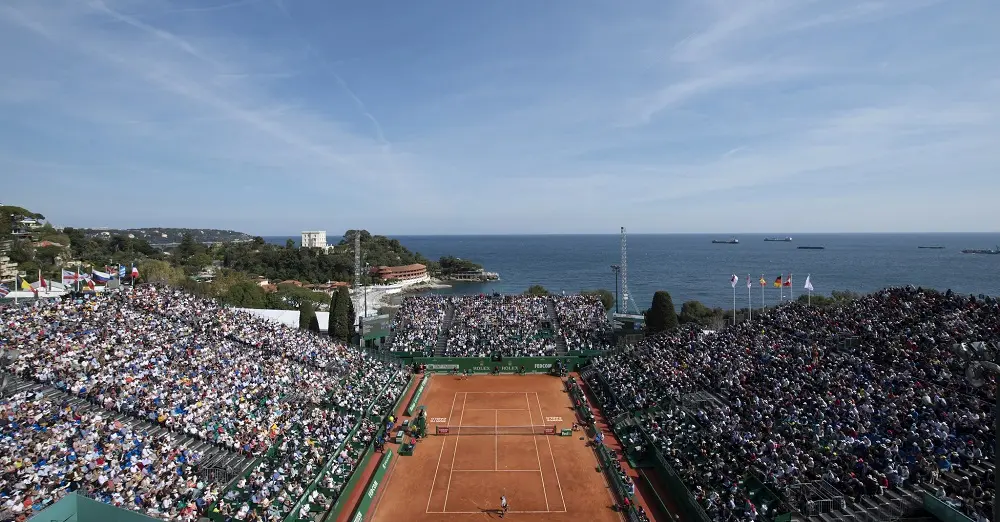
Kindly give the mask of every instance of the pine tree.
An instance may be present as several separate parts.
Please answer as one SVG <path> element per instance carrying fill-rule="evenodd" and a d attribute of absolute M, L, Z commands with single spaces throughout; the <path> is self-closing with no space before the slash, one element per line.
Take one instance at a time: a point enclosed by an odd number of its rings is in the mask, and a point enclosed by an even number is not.
<path fill-rule="evenodd" d="M 311 302 L 307 300 L 303 300 L 299 307 L 299 329 L 309 329 L 311 324 L 316 316 L 314 308 Z"/>
<path fill-rule="evenodd" d="M 347 287 L 341 287 L 335 296 L 336 304 L 336 316 L 331 311 L 331 326 L 334 338 L 346 342 L 350 342 L 351 338 L 351 325 L 352 319 L 350 315 L 353 307 Z"/>
<path fill-rule="evenodd" d="M 315 315 L 313 315 L 308 326 L 309 330 L 318 334 L 320 333 L 320 327 L 318 317 Z"/>
<path fill-rule="evenodd" d="M 669 293 L 665 291 L 656 291 L 653 297 L 651 308 L 645 312 L 645 322 L 647 333 L 654 334 L 675 329 L 678 325 L 678 320 L 676 311 Z"/>
<path fill-rule="evenodd" d="M 340 313 L 340 292 L 334 292 L 332 296 L 330 296 L 330 316 L 329 321 L 326 326 L 326 332 L 330 337 L 337 338 L 337 317 Z"/>

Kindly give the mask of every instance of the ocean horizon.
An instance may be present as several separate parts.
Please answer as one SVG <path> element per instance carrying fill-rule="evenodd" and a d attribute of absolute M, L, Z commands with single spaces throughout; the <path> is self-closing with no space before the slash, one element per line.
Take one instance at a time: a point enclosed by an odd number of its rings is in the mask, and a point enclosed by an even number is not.
<path fill-rule="evenodd" d="M 733 308 L 733 289 L 729 281 L 734 274 L 740 278 L 736 293 L 737 307 L 777 304 L 780 290 L 772 285 L 776 277 L 793 275 L 793 296 L 803 295 L 805 278 L 809 274 L 817 295 L 827 295 L 838 289 L 866 293 L 890 286 L 914 285 L 975 295 L 1000 295 L 1000 255 L 962 254 L 961 249 L 990 249 L 1000 244 L 1000 233 L 827 233 L 803 234 L 628 234 L 628 287 L 638 310 L 648 308 L 654 291 L 667 290 L 678 307 L 685 301 L 696 300 L 713 307 Z M 620 236 L 616 234 L 554 234 L 550 235 L 445 235 L 391 236 L 406 247 L 433 261 L 448 254 L 482 264 L 486 270 L 499 273 L 502 280 L 488 283 L 457 283 L 451 288 L 434 291 L 441 294 L 520 293 L 537 283 L 554 293 L 570 293 L 601 288 L 615 292 L 615 277 L 610 267 L 620 262 Z M 268 243 L 283 244 L 290 238 L 298 245 L 299 235 L 263 237 Z M 765 242 L 763 238 L 792 236 L 793 242 Z M 737 237 L 740 244 L 713 244 L 711 240 L 726 240 Z M 798 246 L 823 246 L 823 250 L 800 250 Z M 745 279 L 749 273 L 752 282 L 749 297 Z M 757 282 L 761 276 L 768 282 L 763 291 Z M 940 246 L 944 249 L 922 249 L 918 246 Z M 782 289 L 786 299 L 790 289 Z"/>

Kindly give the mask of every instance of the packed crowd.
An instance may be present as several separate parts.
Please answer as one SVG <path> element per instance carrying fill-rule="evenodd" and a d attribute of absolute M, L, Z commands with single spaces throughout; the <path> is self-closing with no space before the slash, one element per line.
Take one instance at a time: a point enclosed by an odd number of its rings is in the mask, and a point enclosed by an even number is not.
<path fill-rule="evenodd" d="M 0 473 L 0 520 L 25 520 L 50 505 L 65 493 L 76 492 L 119 506 L 128 507 L 153 517 L 186 521 L 196 520 L 201 510 L 216 498 L 219 492 L 203 482 L 194 472 L 200 456 L 176 445 L 174 434 L 163 434 L 152 437 L 136 432 L 99 411 L 84 411 L 36 393 L 23 392 L 0 400 L 0 465 L 3 469 Z"/>
<path fill-rule="evenodd" d="M 649 338 L 637 347 L 602 357 L 594 364 L 608 388 L 609 415 L 626 410 L 646 412 L 644 426 L 652 435 L 658 450 L 678 473 L 714 521 L 752 521 L 763 509 L 804 508 L 795 497 L 795 485 L 824 479 L 851 500 L 874 499 L 899 488 L 919 488 L 945 499 L 976 520 L 989 520 L 994 494 L 988 462 L 995 462 L 993 422 L 996 381 L 991 376 L 983 387 L 972 387 L 964 376 L 969 354 L 973 360 L 996 360 L 1000 335 L 1000 305 L 995 299 L 979 299 L 907 287 L 884 290 L 838 308 L 820 308 L 791 303 L 752 321 L 711 334 L 690 327 Z M 756 506 L 741 481 L 749 471 L 785 496 L 786 506 Z"/>
<path fill-rule="evenodd" d="M 426 355 L 432 354 L 443 328 L 448 302 L 445 297 L 434 295 L 410 297 L 404 299 L 392 323 L 393 341 L 394 350 L 419 353 Z"/>
<path fill-rule="evenodd" d="M 599 299 L 593 296 L 573 295 L 572 296 L 552 297 L 554 304 L 559 326 L 559 333 L 563 338 L 569 350 L 604 350 L 609 346 L 612 331 L 607 312 Z"/>
<path fill-rule="evenodd" d="M 404 300 L 393 323 L 394 334 L 392 350 L 432 354 L 442 333 L 447 341 L 443 355 L 465 357 L 487 357 L 498 353 L 505 356 L 536 356 L 555 355 L 560 338 L 569 350 L 605 350 L 610 341 L 611 325 L 599 299 L 580 295 L 543 297 L 518 295 L 504 296 L 498 294 L 469 296 L 429 296 L 409 297 Z M 450 325 L 445 325 L 449 310 L 453 314 Z"/>
<path fill-rule="evenodd" d="M 271 449 L 276 461 L 267 480 L 234 512 L 241 521 L 253 510 L 261 520 L 282 519 L 302 488 L 342 444 L 370 407 L 377 411 L 387 409 L 401 391 L 406 373 L 361 352 L 316 336 L 179 292 L 148 286 L 125 292 L 113 292 L 89 301 L 38 302 L 29 307 L 9 307 L 1 310 L 0 344 L 18 349 L 7 371 L 83 398 L 108 410 L 123 413 L 214 444 L 227 450 L 260 457 Z M 119 492 L 137 492 L 125 502 L 131 509 L 167 496 L 192 500 L 195 512 L 202 513 L 210 497 L 174 480 L 162 482 L 152 473 L 168 466 L 155 460 L 170 455 L 169 442 L 136 442 L 134 433 L 117 434 L 98 419 L 91 426 L 76 419 L 77 435 L 67 436 L 65 430 L 33 428 L 38 461 L 50 462 L 63 457 L 58 442 L 69 444 L 105 436 L 126 447 L 126 461 L 159 445 L 164 448 L 139 468 L 149 470 L 124 480 Z M 67 490 L 59 486 L 49 488 L 38 486 L 31 497 L 55 499 Z M 53 425 L 64 421 L 74 413 L 38 406 Z M 193 512 L 175 503 L 161 517 L 184 519 Z M 22 462 L 11 477 L 15 484 L 32 479 Z M 389 392 L 376 404 L 376 395 L 389 384 Z M 182 466 L 177 466 L 177 475 L 187 479 Z M 109 454 L 115 449 L 106 443 L 102 452 Z M 18 455 L 4 451 L 0 459 Z M 45 484 L 61 484 L 54 478 Z"/>
<path fill-rule="evenodd" d="M 555 355 L 556 343 L 553 330 L 545 325 L 549 322 L 546 298 L 533 296 L 461 296 L 451 298 L 450 302 L 454 308 L 454 315 L 448 335 L 445 356 L 456 356 L 486 357 L 496 353 L 506 356 L 534 356 Z"/>

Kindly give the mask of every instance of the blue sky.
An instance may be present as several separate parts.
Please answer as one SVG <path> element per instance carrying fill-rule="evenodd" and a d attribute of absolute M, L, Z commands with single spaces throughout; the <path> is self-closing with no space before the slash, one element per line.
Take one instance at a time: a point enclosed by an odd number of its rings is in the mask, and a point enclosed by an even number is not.
<path fill-rule="evenodd" d="M 4 0 L 0 10 L 0 171 L 5 201 L 42 212 L 58 225 L 127 227 L 166 226 L 229 228 L 267 236 L 324 228 L 333 234 L 359 227 L 386 234 L 481 233 L 566 233 L 667 232 L 1000 231 L 1000 61 L 1000 4 L 994 2 L 807 0 L 559 0 L 346 2 L 329 0 Z"/>

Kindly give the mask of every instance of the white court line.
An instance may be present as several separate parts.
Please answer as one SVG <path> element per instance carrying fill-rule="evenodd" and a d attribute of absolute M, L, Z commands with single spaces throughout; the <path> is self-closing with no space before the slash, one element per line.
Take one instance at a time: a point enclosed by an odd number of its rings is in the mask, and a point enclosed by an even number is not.
<path fill-rule="evenodd" d="M 525 470 L 518 469 L 512 470 L 508 469 L 502 470 L 490 470 L 486 469 L 482 470 L 475 470 L 457 469 L 453 472 L 537 472 L 541 471 L 537 469 Z"/>
<path fill-rule="evenodd" d="M 541 469 L 540 454 L 538 450 L 537 440 L 536 435 L 532 435 L 534 445 L 536 450 L 536 458 L 539 465 L 539 472 L 541 480 L 541 483 L 546 504 L 546 510 L 550 509 L 550 507 L 544 482 L 544 474 Z M 528 393 L 524 392 L 527 405 L 528 403 L 529 419 L 529 423 L 533 425 L 533 418 L 530 406 L 530 401 L 528 397 Z"/>
<path fill-rule="evenodd" d="M 431 498 L 433 494 L 434 488 L 438 474 L 441 461 L 443 454 L 444 447 L 446 443 L 447 438 L 443 438 L 442 441 L 441 449 L 439 453 L 439 458 L 436 465 L 435 472 L 430 490 L 428 497 L 427 506 L 424 513 L 429 512 L 429 506 L 431 502 Z M 453 398 L 453 403 L 449 414 L 449 418 L 451 418 L 457 398 L 458 393 L 456 392 Z"/>
<path fill-rule="evenodd" d="M 443 509 L 446 510 L 448 497 L 450 493 L 450 485 L 454 471 L 454 465 L 457 455 L 458 444 L 461 430 L 455 435 L 455 444 L 452 463 L 449 473 L 449 478 L 447 486 Z M 468 397 L 467 394 L 463 400 L 463 410 L 460 416 L 460 421 L 458 426 L 461 427 L 464 416 L 465 405 Z"/>
<path fill-rule="evenodd" d="M 548 437 L 544 437 L 549 447 L 550 453 L 550 457 L 552 461 L 553 468 L 556 474 L 557 484 L 559 488 L 560 496 L 565 510 L 567 507 L 564 496 L 563 491 L 561 487 L 561 483 L 554 459 L 554 455 L 552 452 L 551 442 Z M 537 392 L 534 392 L 536 396 L 536 401 L 538 405 L 540 413 L 544 419 L 544 413 L 542 409 L 539 397 Z"/>
<path fill-rule="evenodd" d="M 479 511 L 447 511 L 425 512 L 428 514 L 482 514 L 491 512 L 496 513 L 497 510 L 484 509 Z M 566 510 L 556 511 L 515 511 L 511 510 L 506 513 L 531 514 L 560 513 L 566 513 Z"/>
<path fill-rule="evenodd" d="M 499 410 L 495 410 L 495 466 L 494 470 L 496 471 L 499 470 L 498 465 L 498 441 L 499 437 L 498 414 Z"/>
<path fill-rule="evenodd" d="M 526 392 L 513 392 L 493 391 L 470 391 L 466 392 L 457 392 L 457 393 L 480 394 L 520 394 Z M 512 510 L 508 512 L 513 512 Z"/>
<path fill-rule="evenodd" d="M 526 411 L 525 409 L 517 408 L 471 408 L 467 411 Z"/>

